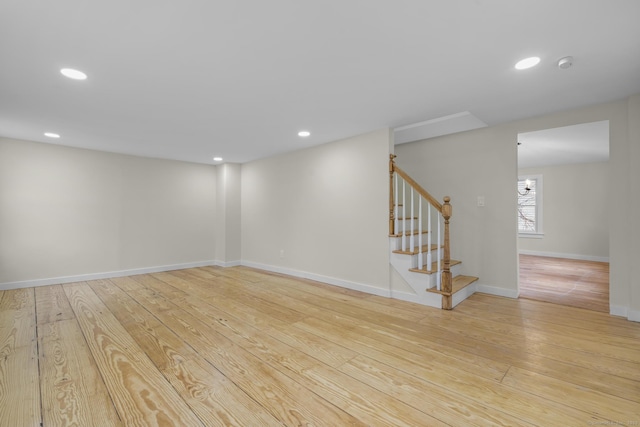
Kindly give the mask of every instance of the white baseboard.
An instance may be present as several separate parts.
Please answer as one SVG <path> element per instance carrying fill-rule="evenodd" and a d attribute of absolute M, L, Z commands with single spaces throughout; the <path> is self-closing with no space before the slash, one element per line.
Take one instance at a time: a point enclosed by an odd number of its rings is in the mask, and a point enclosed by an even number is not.
<path fill-rule="evenodd" d="M 364 284 L 312 273 L 275 266 L 246 261 L 242 261 L 241 265 L 264 270 L 317 281 L 345 288 L 379 296 L 387 297 L 391 297 L 391 291 L 387 288 L 380 288 Z"/>
<path fill-rule="evenodd" d="M 622 306 L 610 305 L 610 315 L 626 318 L 628 317 L 628 307 L 624 306 Z"/>
<path fill-rule="evenodd" d="M 242 265 L 242 262 L 239 260 L 235 260 L 237 261 L 226 261 L 228 262 L 222 261 L 215 261 L 215 265 L 221 267 L 233 267 Z"/>
<path fill-rule="evenodd" d="M 603 257 L 587 255 L 575 254 L 562 253 L 548 252 L 538 251 L 522 250 L 518 250 L 519 254 L 558 258 L 572 259 L 579 260 L 590 261 L 605 262 L 609 262 L 609 257 Z"/>
<path fill-rule="evenodd" d="M 516 299 L 519 295 L 518 291 L 513 289 L 508 289 L 500 287 L 491 286 L 483 284 L 477 284 L 476 292 L 489 294 L 492 295 L 510 298 Z"/>
<path fill-rule="evenodd" d="M 391 291 L 388 297 L 404 301 L 409 302 L 420 304 L 420 301 L 418 295 L 414 293 L 406 292 L 402 291 L 392 290 Z"/>
<path fill-rule="evenodd" d="M 610 315 L 625 318 L 630 321 L 636 322 L 640 322 L 640 311 L 636 310 L 630 310 L 627 306 L 622 306 L 610 305 Z"/>
<path fill-rule="evenodd" d="M 640 311 L 634 310 L 629 310 L 627 317 L 628 320 L 631 321 L 636 322 L 640 322 Z"/>
<path fill-rule="evenodd" d="M 149 267 L 125 270 L 114 271 L 79 275 L 40 279 L 11 282 L 0 283 L 0 290 L 5 290 L 61 284 L 93 280 L 114 278 L 119 277 L 168 271 L 206 266 L 221 265 L 218 261 L 208 260 L 210 261 L 202 261 L 169 265 Z"/>

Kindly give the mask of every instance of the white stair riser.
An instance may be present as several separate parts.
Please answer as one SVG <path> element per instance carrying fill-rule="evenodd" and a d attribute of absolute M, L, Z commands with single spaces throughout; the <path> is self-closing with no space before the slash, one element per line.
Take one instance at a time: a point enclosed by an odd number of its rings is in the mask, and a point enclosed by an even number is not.
<path fill-rule="evenodd" d="M 426 233 L 422 233 L 422 241 L 420 241 L 420 234 L 413 234 L 413 248 L 418 247 L 422 242 L 422 246 L 426 246 L 428 242 L 427 235 Z M 403 236 L 397 236 L 399 237 L 394 237 L 391 243 L 393 250 L 402 250 L 402 242 Z M 404 236 L 405 242 L 405 249 L 408 250 L 412 248 L 411 243 L 411 235 L 406 235 L 408 236 Z M 435 250 L 432 254 L 432 256 L 435 256 Z M 433 241 L 432 244 L 436 244 Z"/>
<path fill-rule="evenodd" d="M 417 268 L 417 255 L 411 256 L 404 254 L 400 254 L 392 252 L 390 256 L 391 263 L 401 275 L 412 287 L 416 292 L 437 287 L 438 273 L 428 274 L 408 271 L 413 268 Z M 461 274 L 462 264 L 455 264 L 451 269 L 452 277 L 455 277 Z"/>
<path fill-rule="evenodd" d="M 477 291 L 477 284 L 478 283 L 474 282 L 461 290 L 452 295 L 452 306 L 453 308 Z"/>

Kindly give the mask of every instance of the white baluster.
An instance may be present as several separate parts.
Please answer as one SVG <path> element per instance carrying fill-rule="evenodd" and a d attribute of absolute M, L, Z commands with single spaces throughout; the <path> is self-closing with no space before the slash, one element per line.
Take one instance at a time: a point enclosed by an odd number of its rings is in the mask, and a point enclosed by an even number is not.
<path fill-rule="evenodd" d="M 422 268 L 423 264 L 423 250 L 422 227 L 422 195 L 418 199 L 418 226 L 417 230 L 419 234 L 418 235 L 418 245 L 419 249 L 418 262 L 418 268 Z"/>
<path fill-rule="evenodd" d="M 432 262 L 432 255 L 431 251 L 432 239 L 432 235 L 431 210 L 431 205 L 432 204 L 428 203 L 427 208 L 428 221 L 427 232 L 427 261 L 428 269 L 431 270 Z"/>
<path fill-rule="evenodd" d="M 441 251 L 440 253 L 442 243 L 441 238 L 441 225 L 440 216 L 438 213 L 437 218 L 437 248 L 436 252 L 437 260 L 437 290 L 441 290 Z"/>
<path fill-rule="evenodd" d="M 414 191 L 413 187 L 410 187 L 411 200 L 410 219 L 410 233 L 411 231 L 409 242 L 410 240 L 410 250 L 413 251 L 415 247 L 415 240 L 413 230 L 414 232 L 414 222 L 413 218 L 414 214 Z"/>
<path fill-rule="evenodd" d="M 394 194 L 395 200 L 394 204 L 395 208 L 394 217 L 395 224 L 394 225 L 394 229 L 396 236 L 399 232 L 399 219 L 398 219 L 400 212 L 398 201 L 398 174 L 394 172 Z"/>
<path fill-rule="evenodd" d="M 406 185 L 405 181 L 403 178 L 402 187 L 402 192 L 403 196 L 402 197 L 403 205 L 402 232 L 402 239 L 401 237 L 402 245 L 402 251 L 406 251 L 406 212 L 404 212 L 404 208 L 406 208 L 406 189 L 405 191 Z"/>

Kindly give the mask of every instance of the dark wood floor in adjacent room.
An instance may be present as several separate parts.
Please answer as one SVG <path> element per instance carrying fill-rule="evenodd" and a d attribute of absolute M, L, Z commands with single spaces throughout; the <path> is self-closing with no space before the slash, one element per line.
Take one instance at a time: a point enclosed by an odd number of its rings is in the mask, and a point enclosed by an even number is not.
<path fill-rule="evenodd" d="M 580 308 L 609 313 L 609 263 L 537 256 L 520 254 L 519 258 L 520 262 L 520 297 Z"/>

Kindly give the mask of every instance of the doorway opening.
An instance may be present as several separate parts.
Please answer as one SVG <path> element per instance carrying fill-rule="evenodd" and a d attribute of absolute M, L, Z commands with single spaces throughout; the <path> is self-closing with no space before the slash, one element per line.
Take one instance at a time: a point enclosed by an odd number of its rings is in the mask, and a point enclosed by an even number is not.
<path fill-rule="evenodd" d="M 516 196 L 518 200 L 518 223 L 519 287 L 520 297 L 600 311 L 609 312 L 609 226 L 607 218 L 609 187 L 609 122 L 607 120 L 518 134 L 518 184 Z"/>

